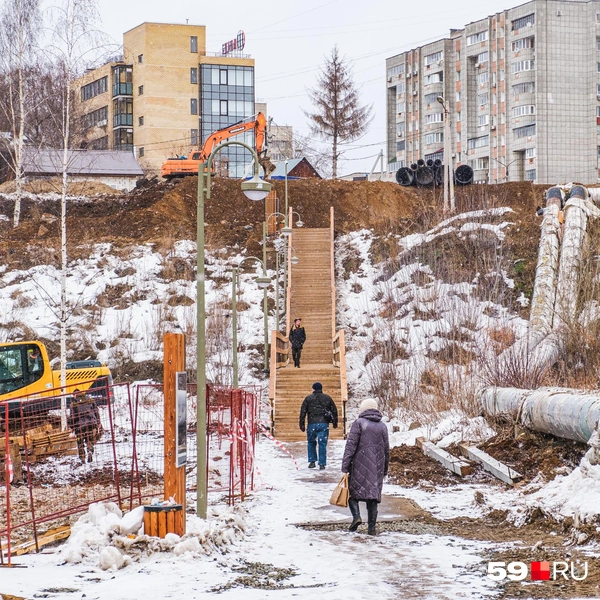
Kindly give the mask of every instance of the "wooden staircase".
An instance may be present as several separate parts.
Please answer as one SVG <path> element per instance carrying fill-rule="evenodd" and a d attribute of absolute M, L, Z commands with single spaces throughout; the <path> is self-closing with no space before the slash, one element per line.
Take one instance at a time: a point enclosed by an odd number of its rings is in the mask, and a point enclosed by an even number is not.
<path fill-rule="evenodd" d="M 312 384 L 317 381 L 323 384 L 323 392 L 331 396 L 338 409 L 338 429 L 330 428 L 330 439 L 344 439 L 344 402 L 346 398 L 345 381 L 345 361 L 342 370 L 332 364 L 332 343 L 335 315 L 332 258 L 332 229 L 294 229 L 291 243 L 300 263 L 291 267 L 291 306 L 287 321 L 292 323 L 294 318 L 301 317 L 307 338 L 302 353 L 300 368 L 294 368 L 289 349 L 289 364 L 277 369 L 271 364 L 271 377 L 275 379 L 274 394 L 272 389 L 274 437 L 284 441 L 298 441 L 306 439 L 306 434 L 299 431 L 299 413 L 304 398 L 312 392 Z"/>

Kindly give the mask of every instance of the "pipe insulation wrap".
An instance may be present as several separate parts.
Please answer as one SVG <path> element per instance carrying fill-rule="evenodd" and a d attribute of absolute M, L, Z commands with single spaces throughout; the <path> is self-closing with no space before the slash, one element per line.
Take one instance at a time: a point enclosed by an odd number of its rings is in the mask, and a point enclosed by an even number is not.
<path fill-rule="evenodd" d="M 565 324 L 571 323 L 575 320 L 576 302 L 579 280 L 582 251 L 586 241 L 587 213 L 582 204 L 583 198 L 571 198 L 566 204 L 564 209 L 565 215 L 564 231 L 561 249 L 560 264 L 557 283 L 557 294 L 553 326 L 555 330 Z"/>
<path fill-rule="evenodd" d="M 576 390 L 553 388 L 540 388 L 536 390 L 525 390 L 513 388 L 497 388 L 493 387 L 484 389 L 479 397 L 486 415 L 508 417 L 531 429 L 571 440 L 587 443 L 597 426 L 600 419 L 600 394 L 584 394 Z"/>
<path fill-rule="evenodd" d="M 552 328 L 558 271 L 560 249 L 559 232 L 560 226 L 559 219 L 560 199 L 549 198 L 547 204 L 542 222 L 538 257 L 533 294 L 530 312 L 530 325 L 532 329 L 544 332 L 549 332 Z"/>

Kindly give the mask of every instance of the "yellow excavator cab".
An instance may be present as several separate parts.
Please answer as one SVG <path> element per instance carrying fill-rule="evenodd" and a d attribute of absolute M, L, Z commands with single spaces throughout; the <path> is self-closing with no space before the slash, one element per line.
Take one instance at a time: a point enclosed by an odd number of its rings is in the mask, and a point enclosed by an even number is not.
<path fill-rule="evenodd" d="M 36 398 L 47 398 L 60 395 L 60 371 L 52 370 L 45 345 L 38 341 L 26 341 L 0 344 L 0 408 L 3 401 L 24 397 L 29 402 L 34 402 Z M 81 361 L 67 363 L 66 380 L 66 392 L 71 393 L 76 387 L 94 396 L 99 404 L 105 404 L 111 400 L 112 391 L 110 387 L 113 383 L 110 369 L 97 361 Z"/>

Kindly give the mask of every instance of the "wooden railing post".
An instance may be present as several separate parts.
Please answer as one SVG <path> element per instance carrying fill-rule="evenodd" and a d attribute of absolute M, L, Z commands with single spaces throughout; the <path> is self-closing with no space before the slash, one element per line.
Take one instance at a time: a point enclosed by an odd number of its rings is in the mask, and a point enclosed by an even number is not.
<path fill-rule="evenodd" d="M 331 277 L 331 290 L 332 312 L 332 340 L 335 336 L 336 330 L 336 302 L 335 279 L 335 271 L 334 248 L 334 208 L 332 205 L 330 208 L 330 249 Z"/>

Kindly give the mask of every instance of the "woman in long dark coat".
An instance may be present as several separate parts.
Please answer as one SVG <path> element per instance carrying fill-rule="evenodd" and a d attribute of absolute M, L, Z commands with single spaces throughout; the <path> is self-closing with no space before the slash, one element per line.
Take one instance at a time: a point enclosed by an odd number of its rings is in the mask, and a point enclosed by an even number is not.
<path fill-rule="evenodd" d="M 354 422 L 348 436 L 342 463 L 342 473 L 349 473 L 349 506 L 353 519 L 348 531 L 355 531 L 362 522 L 360 514 L 359 501 L 365 501 L 367 505 L 368 517 L 368 534 L 376 536 L 376 521 L 383 483 L 383 479 L 387 475 L 390 455 L 388 433 L 386 425 L 382 421 L 382 414 L 378 411 L 377 402 L 371 398 L 362 402 L 360 406 L 358 419 Z"/>

